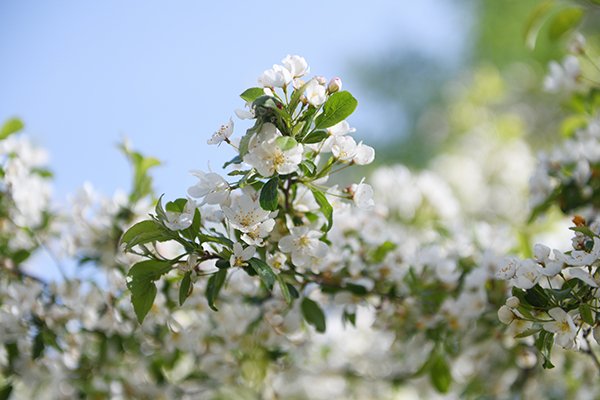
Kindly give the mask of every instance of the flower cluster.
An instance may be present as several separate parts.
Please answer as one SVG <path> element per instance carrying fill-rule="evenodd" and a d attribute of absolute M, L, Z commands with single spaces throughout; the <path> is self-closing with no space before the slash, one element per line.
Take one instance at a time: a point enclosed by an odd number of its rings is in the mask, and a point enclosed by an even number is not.
<path fill-rule="evenodd" d="M 284 297 L 290 304 L 300 288 L 317 279 L 328 267 L 327 255 L 331 242 L 327 235 L 333 224 L 333 203 L 339 200 L 366 209 L 373 207 L 372 188 L 362 181 L 343 188 L 326 185 L 330 175 L 353 165 L 366 165 L 374 160 L 374 148 L 355 140 L 350 134 L 355 131 L 346 120 L 358 103 L 348 91 L 341 91 L 342 84 L 340 78 L 307 77 L 309 68 L 303 57 L 290 55 L 257 78 L 261 87 L 251 88 L 240 94 L 248 109 L 235 112 L 239 117 L 254 120 L 254 125 L 241 137 L 234 137 L 234 124 L 231 119 L 213 134 L 207 144 L 227 143 L 236 150 L 236 156 L 225 165 L 229 177 L 241 177 L 236 181 L 231 181 L 214 172 L 194 171 L 197 183 L 188 189 L 189 197 L 158 205 L 154 218 L 134 225 L 122 238 L 127 250 L 139 249 L 153 242 L 176 241 L 182 248 L 182 253 L 169 261 L 147 250 L 142 255 L 149 259 L 133 266 L 129 273 L 133 304 L 141 321 L 152 304 L 152 292 L 136 289 L 150 284 L 174 268 L 181 270 L 184 277 L 181 286 L 185 290 L 184 281 L 198 279 L 208 261 L 216 270 L 209 279 L 206 296 L 213 308 L 221 285 L 230 271 L 240 269 L 251 275 L 258 275 L 269 292 L 276 281 Z M 307 315 L 309 322 L 316 323 L 313 316 Z"/>

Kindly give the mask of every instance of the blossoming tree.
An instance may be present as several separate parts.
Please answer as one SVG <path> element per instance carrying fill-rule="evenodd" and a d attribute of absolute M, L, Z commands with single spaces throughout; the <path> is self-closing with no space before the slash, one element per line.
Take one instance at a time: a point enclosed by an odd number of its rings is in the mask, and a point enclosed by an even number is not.
<path fill-rule="evenodd" d="M 126 142 L 120 147 L 134 169 L 131 191 L 104 197 L 88 184 L 72 197 L 70 206 L 58 209 L 50 202 L 50 176 L 44 153 L 19 132 L 24 126 L 16 118 L 5 123 L 0 134 L 0 398 L 392 398 L 413 396 L 494 397 L 594 398 L 599 395 L 598 377 L 600 224 L 598 218 L 600 140 L 598 56 L 582 37 L 574 34 L 566 60 L 551 64 L 543 87 L 564 102 L 559 144 L 535 157 L 528 141 L 527 116 L 516 108 L 523 98 L 513 79 L 488 68 L 480 70 L 462 90 L 451 94 L 452 109 L 442 116 L 449 135 L 447 150 L 433 159 L 428 170 L 414 172 L 401 165 L 378 167 L 368 178 L 345 182 L 341 170 L 358 170 L 374 161 L 375 150 L 354 138 L 350 120 L 359 102 L 343 88 L 341 79 L 310 76 L 306 59 L 291 54 L 259 76 L 257 85 L 240 94 L 245 106 L 234 113 L 253 124 L 246 132 L 238 132 L 232 118 L 207 139 L 208 144 L 235 153 L 222 172 L 192 171 L 197 181 L 182 198 L 166 199 L 154 193 L 151 172 L 160 162 L 135 151 Z M 37 279 L 24 268 L 28 260 L 43 251 L 64 277 L 52 284 Z M 557 9 L 550 22 L 554 35 L 565 35 L 583 17 L 580 7 Z M 565 219 L 572 219 L 570 249 L 560 243 Z M 61 267 L 67 258 L 81 265 L 73 275 Z M 532 26 L 551 8 L 537 9 Z M 493 81 L 497 90 L 480 90 Z"/>

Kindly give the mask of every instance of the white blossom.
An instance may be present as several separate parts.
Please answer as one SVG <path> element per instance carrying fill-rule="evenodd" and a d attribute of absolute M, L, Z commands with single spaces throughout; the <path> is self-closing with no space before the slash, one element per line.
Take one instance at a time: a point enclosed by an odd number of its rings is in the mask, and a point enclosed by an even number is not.
<path fill-rule="evenodd" d="M 219 144 L 229 139 L 229 138 L 233 133 L 234 123 L 231 117 L 228 122 L 220 127 L 212 136 L 207 142 L 208 145 L 215 144 Z"/>

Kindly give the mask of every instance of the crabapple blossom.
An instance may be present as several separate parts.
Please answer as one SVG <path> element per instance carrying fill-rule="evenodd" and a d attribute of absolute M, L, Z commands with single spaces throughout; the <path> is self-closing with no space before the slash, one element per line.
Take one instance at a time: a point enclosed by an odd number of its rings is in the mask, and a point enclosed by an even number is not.
<path fill-rule="evenodd" d="M 549 316 L 555 321 L 543 323 L 543 329 L 556 334 L 555 339 L 557 344 L 564 348 L 572 348 L 575 344 L 575 340 L 577 333 L 577 328 L 574 323 L 572 318 L 569 314 L 559 307 L 555 307 L 548 311 Z"/>
<path fill-rule="evenodd" d="M 230 136 L 233 134 L 234 126 L 234 121 L 230 118 L 228 122 L 220 127 L 212 136 L 207 142 L 208 145 L 215 144 L 219 144 L 224 141 L 228 141 Z"/>
<path fill-rule="evenodd" d="M 280 65 L 273 65 L 272 69 L 265 70 L 259 77 L 258 80 L 259 84 L 266 88 L 282 88 L 288 85 L 292 80 L 292 75 L 290 71 L 286 68 Z"/>
<path fill-rule="evenodd" d="M 283 66 L 288 70 L 293 78 L 298 78 L 303 76 L 309 72 L 308 64 L 304 58 L 300 56 L 296 55 L 287 55 L 282 61 Z"/>
<path fill-rule="evenodd" d="M 233 244 L 233 252 L 229 260 L 231 267 L 240 267 L 245 265 L 248 260 L 252 258 L 256 251 L 256 249 L 254 246 L 250 246 L 243 248 L 241 244 L 237 242 Z"/>
<path fill-rule="evenodd" d="M 218 174 L 212 172 L 206 173 L 202 171 L 192 171 L 192 175 L 196 176 L 200 180 L 195 185 L 188 188 L 188 195 L 194 198 L 203 199 L 202 204 L 224 204 L 228 201 L 230 193 L 230 188 L 228 183 Z"/>
<path fill-rule="evenodd" d="M 261 208 L 258 200 L 253 199 L 250 195 L 242 194 L 233 198 L 230 206 L 223 206 L 221 207 L 230 225 L 244 233 L 249 233 L 257 229 L 259 224 L 263 223 L 271 218 L 271 212 L 270 212 Z"/>
<path fill-rule="evenodd" d="M 327 91 L 326 87 L 322 84 L 315 78 L 306 84 L 305 89 L 305 95 L 307 100 L 309 104 L 315 107 L 321 106 L 326 101 L 327 95 Z"/>
<path fill-rule="evenodd" d="M 319 240 L 322 236 L 322 233 L 311 229 L 306 226 L 298 226 L 290 229 L 290 234 L 281 238 L 278 245 L 280 250 L 285 253 L 291 253 L 291 259 L 293 264 L 298 267 L 304 267 L 310 265 L 313 257 L 318 259 L 323 258 L 327 254 L 328 248 L 327 244 Z"/>

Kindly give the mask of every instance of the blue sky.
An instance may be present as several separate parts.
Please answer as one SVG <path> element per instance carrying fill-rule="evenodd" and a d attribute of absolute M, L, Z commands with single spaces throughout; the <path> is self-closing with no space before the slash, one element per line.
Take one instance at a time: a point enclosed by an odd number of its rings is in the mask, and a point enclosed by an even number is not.
<path fill-rule="evenodd" d="M 258 75 L 288 54 L 302 54 L 311 66 L 311 72 L 328 77 L 341 76 L 346 89 L 352 91 L 359 100 L 359 108 L 351 122 L 361 130 L 371 124 L 368 104 L 361 104 L 361 91 L 348 73 L 349 60 L 376 58 L 387 52 L 412 47 L 450 61 L 460 52 L 465 36 L 467 17 L 447 0 L 356 2 L 329 1 L 319 2 L 311 0 L 300 3 L 273 1 L 248 2 L 236 1 L 207 2 L 184 0 L 175 2 L 139 0 L 124 1 L 108 0 L 93 2 L 57 0 L 50 1 L 7 0 L 0 2 L 0 51 L 3 57 L 0 79 L 0 121 L 12 116 L 20 116 L 26 122 L 26 132 L 50 152 L 52 169 L 55 173 L 56 197 L 60 200 L 87 181 L 108 194 L 119 188 L 128 188 L 130 176 L 127 164 L 114 145 L 127 136 L 136 149 L 163 160 L 165 165 L 156 171 L 156 188 L 169 198 L 184 195 L 187 187 L 195 181 L 187 172 L 192 169 L 219 169 L 222 162 L 232 156 L 231 151 L 206 145 L 207 138 L 243 104 L 237 95 L 247 88 L 255 86 Z M 244 125 L 238 122 L 235 135 L 243 134 Z"/>

